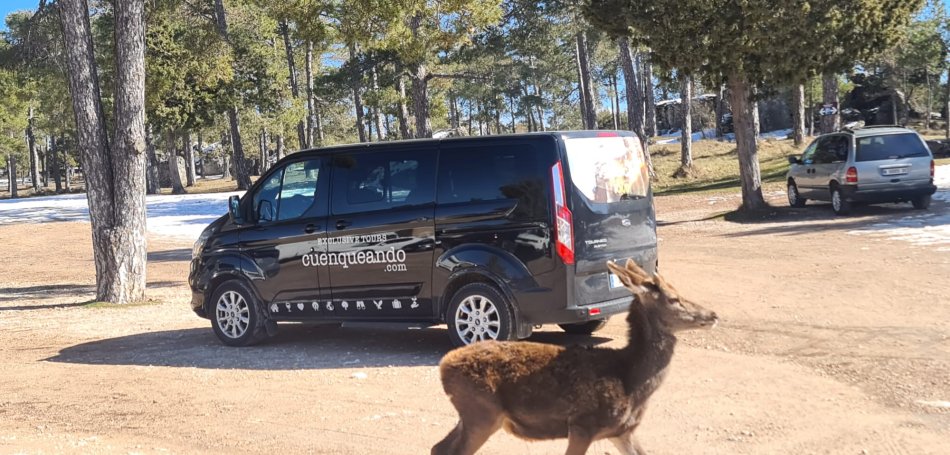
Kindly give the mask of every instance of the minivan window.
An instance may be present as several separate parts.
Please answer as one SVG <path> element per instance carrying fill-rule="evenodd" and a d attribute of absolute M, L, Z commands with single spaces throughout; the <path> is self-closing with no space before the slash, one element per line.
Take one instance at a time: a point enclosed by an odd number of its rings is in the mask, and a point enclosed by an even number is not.
<path fill-rule="evenodd" d="M 434 202 L 434 185 L 435 153 L 431 151 L 401 151 L 399 152 L 376 152 L 339 155 L 334 159 L 333 196 L 332 209 L 334 214 L 341 214 L 388 209 L 401 206 L 420 205 Z"/>
<path fill-rule="evenodd" d="M 840 161 L 847 161 L 849 146 L 849 137 L 842 135 L 835 135 L 823 138 L 818 146 L 813 159 L 814 164 L 828 164 Z"/>
<path fill-rule="evenodd" d="M 857 140 L 856 161 L 861 162 L 913 157 L 924 157 L 929 156 L 929 151 L 916 133 L 904 133 L 902 134 L 896 134 L 866 137 L 862 137 Z"/>
<path fill-rule="evenodd" d="M 261 222 L 290 220 L 301 217 L 315 204 L 317 183 L 319 177 L 320 159 L 315 159 L 290 163 L 272 173 L 253 196 L 253 209 L 255 219 Z"/>
<path fill-rule="evenodd" d="M 578 190 L 589 202 L 608 203 L 643 198 L 647 196 L 649 189 L 649 177 L 647 165 L 638 139 L 630 136 L 616 136 L 614 137 L 565 137 L 564 141 L 570 168 L 571 179 Z"/>
<path fill-rule="evenodd" d="M 518 205 L 510 217 L 519 218 L 530 218 L 547 216 L 547 201 L 543 197 L 546 193 L 546 172 L 543 165 L 548 161 L 539 150 L 529 144 L 511 144 L 486 147 L 452 149 L 442 152 L 439 165 L 438 204 L 446 204 L 513 199 L 518 200 Z"/>

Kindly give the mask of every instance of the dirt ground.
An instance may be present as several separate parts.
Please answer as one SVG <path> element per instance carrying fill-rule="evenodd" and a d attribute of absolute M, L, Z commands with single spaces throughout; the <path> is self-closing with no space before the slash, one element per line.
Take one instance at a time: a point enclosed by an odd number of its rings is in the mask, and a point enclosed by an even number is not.
<path fill-rule="evenodd" d="M 94 276 L 87 223 L 57 223 L 0 225 L 0 453 L 252 453 L 423 454 L 455 424 L 455 412 L 441 390 L 435 365 L 450 346 L 444 326 L 421 330 L 369 327 L 282 326 L 279 335 L 261 346 L 242 349 L 226 348 L 215 339 L 208 322 L 190 313 L 186 283 L 190 245 L 152 237 L 149 248 L 149 304 L 115 308 L 92 305 Z M 723 321 L 713 331 L 683 333 L 666 382 L 654 396 L 638 436 L 644 448 L 655 454 L 730 453 L 939 454 L 950 450 L 950 252 L 875 236 L 855 236 L 847 231 L 909 214 L 907 205 L 859 209 L 855 217 L 834 219 L 826 205 L 784 212 L 777 222 L 739 223 L 705 218 L 734 206 L 737 197 L 673 196 L 658 198 L 661 270 L 682 293 L 717 311 Z M 484 454 L 561 454 L 567 442 L 526 442 L 498 432 L 482 450 Z M 593 338 L 572 337 L 549 327 L 531 337 L 544 342 L 623 345 L 624 319 L 615 318 Z M 596 442 L 589 454 L 617 453 L 608 442 Z M 946 203 L 935 202 L 932 211 L 950 211 Z"/>

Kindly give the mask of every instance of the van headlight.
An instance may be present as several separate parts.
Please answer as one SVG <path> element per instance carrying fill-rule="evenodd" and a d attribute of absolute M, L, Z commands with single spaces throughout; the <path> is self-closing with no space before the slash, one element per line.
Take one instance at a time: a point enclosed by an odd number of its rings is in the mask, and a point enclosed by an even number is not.
<path fill-rule="evenodd" d="M 192 259 L 199 257 L 206 243 L 211 235 L 211 229 L 205 229 L 199 236 L 195 243 L 193 247 L 192 254 Z"/>

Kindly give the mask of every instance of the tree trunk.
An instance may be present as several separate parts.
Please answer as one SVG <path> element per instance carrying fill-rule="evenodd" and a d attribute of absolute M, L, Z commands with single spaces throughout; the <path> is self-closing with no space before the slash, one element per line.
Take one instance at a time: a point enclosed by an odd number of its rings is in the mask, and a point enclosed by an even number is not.
<path fill-rule="evenodd" d="M 681 82 L 681 119 L 682 123 L 681 134 L 681 168 L 683 175 L 688 174 L 693 164 L 691 143 L 692 129 L 691 103 L 693 88 L 693 81 L 691 76 L 683 76 Z"/>
<path fill-rule="evenodd" d="M 628 128 L 637 134 L 644 145 L 648 143 L 644 127 L 644 98 L 641 90 L 641 85 L 638 81 L 638 76 L 634 64 L 634 57 L 631 51 L 628 37 L 622 37 L 618 39 L 619 52 L 625 83 L 625 89 L 627 100 Z"/>
<path fill-rule="evenodd" d="M 47 135 L 45 138 L 45 143 L 43 161 L 43 173 L 42 177 L 43 183 L 44 188 L 48 188 L 50 180 L 51 164 L 53 146 L 52 144 L 53 140 L 51 136 Z"/>
<path fill-rule="evenodd" d="M 278 159 L 282 159 L 285 155 L 285 147 L 284 136 L 281 134 L 276 136 L 276 151 Z"/>
<path fill-rule="evenodd" d="M 102 106 L 86 0 L 62 0 L 59 4 L 64 41 L 72 44 L 66 47 L 68 77 L 84 171 L 92 232 L 97 287 L 96 300 L 118 303 L 137 301 L 144 298 L 146 253 L 145 219 L 145 200 L 144 51 L 144 0 L 129 0 L 115 3 L 115 78 L 115 143 L 110 147 Z"/>
<path fill-rule="evenodd" d="M 401 139 L 411 139 L 412 135 L 409 124 L 409 114 L 406 102 L 406 91 L 404 78 L 402 74 L 398 75 L 396 80 L 397 84 L 397 91 L 399 96 L 397 116 L 399 125 L 400 135 Z"/>
<path fill-rule="evenodd" d="M 186 186 L 191 187 L 195 185 L 196 178 L 194 160 L 194 153 L 192 148 L 190 131 L 186 130 L 182 135 L 183 147 L 184 145 L 183 153 L 185 161 L 186 181 Z"/>
<path fill-rule="evenodd" d="M 613 125 L 614 129 L 620 129 L 621 118 L 620 111 L 620 100 L 618 80 L 616 74 L 612 74 L 611 78 L 613 93 L 613 121 L 614 119 Z"/>
<path fill-rule="evenodd" d="M 360 77 L 358 76 L 352 80 L 352 91 L 356 116 L 356 125 L 358 134 L 359 142 L 367 142 L 367 137 L 364 125 L 364 112 L 360 92 L 361 90 Z M 357 55 L 356 49 L 354 44 L 349 44 L 349 54 L 350 60 L 355 62 Z"/>
<path fill-rule="evenodd" d="M 155 152 L 155 148 L 154 139 L 151 126 L 146 128 L 146 152 L 147 154 L 146 189 L 147 194 L 160 194 L 160 184 L 158 164 Z"/>
<path fill-rule="evenodd" d="M 793 90 L 793 142 L 795 146 L 800 146 L 804 143 L 805 129 L 804 116 L 805 118 L 805 99 L 804 84 L 796 84 Z"/>
<path fill-rule="evenodd" d="M 16 158 L 13 154 L 8 154 L 7 157 L 8 189 L 9 190 L 11 198 L 18 198 L 18 188 L 16 168 Z"/>
<path fill-rule="evenodd" d="M 305 63 L 305 68 L 307 107 L 307 117 L 306 140 L 305 148 L 310 148 L 314 147 L 317 135 L 316 130 L 316 109 L 314 97 L 313 72 L 313 45 L 312 41 L 307 41 Z"/>
<path fill-rule="evenodd" d="M 945 119 L 945 138 L 950 140 L 950 67 L 948 67 L 947 74 L 947 83 L 946 88 L 944 94 L 944 104 L 947 113 Z"/>
<path fill-rule="evenodd" d="M 64 179 L 64 191 L 67 193 L 71 191 L 71 169 L 69 161 L 68 152 L 65 146 L 62 149 L 63 177 Z M 66 144 L 65 136 L 61 140 L 61 144 Z"/>
<path fill-rule="evenodd" d="M 198 159 L 200 166 L 199 178 L 205 179 L 205 171 L 204 167 L 205 163 L 203 149 L 203 139 L 202 132 L 199 130 L 197 133 L 197 147 Z"/>
<path fill-rule="evenodd" d="M 292 96 L 295 100 L 299 98 L 299 89 L 295 62 L 293 45 L 291 41 L 288 24 L 286 20 L 282 20 L 279 24 L 279 29 L 283 39 L 285 47 L 285 52 L 288 66 L 289 80 Z M 307 143 L 306 134 L 306 125 L 302 118 L 297 124 L 298 143 L 300 148 L 305 148 Z"/>
<path fill-rule="evenodd" d="M 168 170 L 173 194 L 184 194 L 185 192 L 181 179 L 181 175 L 178 163 L 178 155 L 176 149 L 176 143 L 175 134 L 171 131 L 166 132 L 166 142 L 168 162 Z"/>
<path fill-rule="evenodd" d="M 428 71 L 425 64 L 421 63 L 414 68 L 411 81 L 412 85 L 412 100 L 415 119 L 415 133 L 417 138 L 428 138 L 432 136 L 431 125 L 429 116 L 428 97 Z"/>
<path fill-rule="evenodd" d="M 725 94 L 724 85 L 720 83 L 718 88 L 718 92 L 717 97 L 715 104 L 715 112 L 716 136 L 718 139 L 722 139 L 724 134 L 723 130 L 722 119 L 724 112 L 724 100 Z"/>
<path fill-rule="evenodd" d="M 228 110 L 229 123 L 230 127 L 233 158 L 238 189 L 243 190 L 249 189 L 251 183 L 246 164 L 240 129 L 240 124 L 237 105 L 232 105 Z M 224 7 L 223 0 L 214 0 L 216 25 L 219 34 L 226 42 L 230 43 L 227 21 L 226 11 Z M 236 52 L 233 45 L 231 47 L 232 52 Z M 237 65 L 236 60 L 234 60 L 231 65 Z M 234 72 L 239 73 L 238 68 L 234 68 Z"/>
<path fill-rule="evenodd" d="M 455 129 L 459 129 L 459 124 L 457 108 L 457 100 L 455 95 L 450 89 L 448 96 L 449 118 L 450 124 L 450 128 Z"/>
<path fill-rule="evenodd" d="M 731 73 L 728 79 L 729 88 L 740 170 L 740 180 L 742 192 L 742 210 L 758 210 L 767 207 L 762 194 L 761 180 L 754 123 L 754 113 L 755 105 L 751 102 L 753 94 L 750 86 L 740 73 Z"/>
<path fill-rule="evenodd" d="M 648 137 L 653 137 L 657 135 L 656 126 L 656 111 L 653 84 L 652 63 L 648 54 L 642 54 L 643 74 L 643 81 L 645 105 L 645 130 Z"/>
<path fill-rule="evenodd" d="M 262 128 L 259 134 L 259 159 L 261 164 L 261 168 L 260 175 L 262 175 L 266 168 L 267 156 L 267 148 L 268 144 L 266 130 Z"/>
<path fill-rule="evenodd" d="M 26 131 L 28 150 L 30 162 L 30 174 L 31 184 L 34 191 L 35 192 L 39 191 L 40 185 L 40 169 L 39 158 L 33 126 L 34 121 L 33 108 L 32 106 L 29 107 L 28 124 Z"/>
<path fill-rule="evenodd" d="M 51 140 L 50 161 L 50 171 L 54 180 L 55 190 L 57 194 L 61 193 L 63 189 L 62 184 L 61 165 L 59 157 L 59 151 L 57 147 L 57 140 L 54 135 Z"/>
<path fill-rule="evenodd" d="M 822 83 L 822 88 L 823 104 L 826 106 L 833 106 L 838 110 L 838 87 L 836 74 L 823 74 Z M 838 130 L 840 126 L 840 116 L 838 111 L 831 115 L 821 115 L 821 133 L 826 134 L 834 132 Z"/>
<path fill-rule="evenodd" d="M 374 108 L 373 116 L 372 120 L 375 126 L 377 139 L 378 141 L 382 141 L 384 139 L 380 111 L 381 110 L 378 106 Z M 378 76 L 376 66 L 374 65 L 371 70 L 371 79 L 373 90 L 378 93 L 379 89 Z"/>
<path fill-rule="evenodd" d="M 586 33 L 582 31 L 576 35 L 576 50 L 580 81 L 579 86 L 581 93 L 581 101 L 582 107 L 581 111 L 583 123 L 585 129 L 597 129 L 597 113 L 595 105 L 593 86 Z"/>
<path fill-rule="evenodd" d="M 317 135 L 317 143 L 322 146 L 324 139 L 324 132 L 323 127 L 322 118 L 318 110 L 315 116 L 316 127 Z"/>
<path fill-rule="evenodd" d="M 929 68 L 925 66 L 925 79 L 927 87 L 927 98 L 928 102 L 925 111 L 925 123 L 927 130 L 932 129 L 932 124 L 931 113 L 933 104 L 933 100 L 931 80 Z"/>

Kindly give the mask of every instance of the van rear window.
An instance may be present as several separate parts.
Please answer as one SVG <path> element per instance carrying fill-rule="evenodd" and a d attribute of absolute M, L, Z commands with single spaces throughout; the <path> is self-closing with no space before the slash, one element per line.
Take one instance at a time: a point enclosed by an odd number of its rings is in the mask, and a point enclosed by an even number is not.
<path fill-rule="evenodd" d="M 857 139 L 856 161 L 862 162 L 914 157 L 929 157 L 929 152 L 925 145 L 918 135 L 913 133 L 897 134 L 865 137 Z"/>
<path fill-rule="evenodd" d="M 646 197 L 649 189 L 649 175 L 647 166 L 639 140 L 632 136 L 616 136 L 614 137 L 564 137 L 571 178 L 578 191 L 591 202 L 608 203 L 642 198 Z"/>

